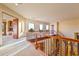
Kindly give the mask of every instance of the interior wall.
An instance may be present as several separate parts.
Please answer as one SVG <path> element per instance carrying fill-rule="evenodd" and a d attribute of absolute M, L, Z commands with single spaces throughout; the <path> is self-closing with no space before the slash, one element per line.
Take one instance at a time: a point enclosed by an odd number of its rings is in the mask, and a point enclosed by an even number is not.
<path fill-rule="evenodd" d="M 0 45 L 2 45 L 2 12 L 0 10 Z"/>
<path fill-rule="evenodd" d="M 2 4 L 0 4 L 0 7 L 1 11 L 9 14 L 19 19 L 19 22 L 23 21 L 24 22 L 27 20 L 25 18 L 14 11 L 10 9 Z M 18 35 L 19 33 L 18 37 L 20 37 L 23 33 L 24 35 L 24 32 L 20 32 L 20 28 L 18 31 L 19 31 Z M 19 25 L 19 23 L 17 24 Z M 19 28 L 19 26 L 17 27 Z M 23 29 L 25 29 L 24 27 Z"/>
<path fill-rule="evenodd" d="M 74 38 L 74 34 L 75 32 L 79 32 L 79 19 L 71 19 L 69 20 L 63 20 L 59 22 L 60 31 L 66 36 L 72 38 Z"/>

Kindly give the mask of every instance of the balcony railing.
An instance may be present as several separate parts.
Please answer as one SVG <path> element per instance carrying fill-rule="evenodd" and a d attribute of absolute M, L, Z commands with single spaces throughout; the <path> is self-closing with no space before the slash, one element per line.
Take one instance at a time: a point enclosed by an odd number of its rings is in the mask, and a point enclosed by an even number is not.
<path fill-rule="evenodd" d="M 52 56 L 78 56 L 79 54 L 79 40 L 70 38 L 67 38 L 63 36 L 55 35 L 51 35 L 44 33 L 46 34 L 42 36 L 41 34 L 35 34 L 35 38 L 30 40 L 33 44 L 34 42 L 34 44 L 36 48 L 36 49 L 40 49 L 41 51 L 45 53 L 45 55 Z"/>

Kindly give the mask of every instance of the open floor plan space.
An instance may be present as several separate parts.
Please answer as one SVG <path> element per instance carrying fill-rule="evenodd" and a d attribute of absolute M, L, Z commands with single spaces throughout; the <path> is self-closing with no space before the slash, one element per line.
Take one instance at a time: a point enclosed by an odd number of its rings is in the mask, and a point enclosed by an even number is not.
<path fill-rule="evenodd" d="M 79 3 L 0 3 L 0 56 L 79 56 L 79 6 L 78 8 L 79 4 Z"/>

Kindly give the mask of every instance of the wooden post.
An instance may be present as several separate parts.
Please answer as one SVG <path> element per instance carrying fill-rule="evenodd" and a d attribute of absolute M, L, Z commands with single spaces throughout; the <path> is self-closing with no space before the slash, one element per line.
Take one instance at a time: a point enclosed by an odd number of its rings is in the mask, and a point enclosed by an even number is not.
<path fill-rule="evenodd" d="M 36 41 L 35 39 L 36 50 L 38 48 L 37 37 L 37 33 L 36 36 Z"/>
<path fill-rule="evenodd" d="M 68 54 L 68 41 L 65 41 L 65 56 L 69 55 Z"/>
<path fill-rule="evenodd" d="M 58 35 L 59 31 L 59 22 L 57 22 L 57 37 L 56 44 L 56 48 L 58 48 L 56 52 L 56 56 L 59 52 L 59 37 L 58 39 L 59 33 Z"/>
<path fill-rule="evenodd" d="M 58 37 L 59 29 L 59 22 L 57 22 L 57 35 Z"/>
<path fill-rule="evenodd" d="M 79 55 L 79 43 L 74 43 L 78 45 L 77 46 L 75 49 L 78 51 L 74 54 Z M 77 41 L 79 39 L 78 36 L 78 32 L 76 32 L 74 33 L 74 37 Z"/>

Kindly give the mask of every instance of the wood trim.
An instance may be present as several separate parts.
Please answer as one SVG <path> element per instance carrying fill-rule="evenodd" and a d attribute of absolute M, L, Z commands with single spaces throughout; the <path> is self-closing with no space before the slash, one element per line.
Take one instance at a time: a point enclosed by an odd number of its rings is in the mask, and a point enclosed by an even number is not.
<path fill-rule="evenodd" d="M 15 19 L 18 18 L 14 16 L 3 11 L 2 10 L 2 15 L 4 13 L 5 14 L 15 18 Z"/>
<path fill-rule="evenodd" d="M 19 32 L 18 28 L 19 30 L 18 25 L 18 21 L 20 20 L 16 18 L 16 19 L 13 20 L 14 24 L 13 22 L 13 26 L 15 23 L 16 27 L 16 33 L 12 35 L 16 38 L 14 39 L 18 39 L 19 34 L 18 30 Z"/>
<path fill-rule="evenodd" d="M 17 40 L 19 37 L 19 19 L 17 19 Z"/>
<path fill-rule="evenodd" d="M 65 37 L 61 37 L 62 40 L 65 40 L 75 42 L 79 43 L 79 40 L 74 39 Z"/>
<path fill-rule="evenodd" d="M 54 38 L 57 39 L 58 38 L 60 40 L 65 40 L 75 42 L 79 43 L 79 40 L 74 39 L 61 36 L 49 36 L 51 35 L 47 36 L 38 38 L 37 37 L 38 41 L 43 40 L 50 38 Z M 28 41 L 34 42 L 36 38 L 35 39 L 31 39 Z"/>

